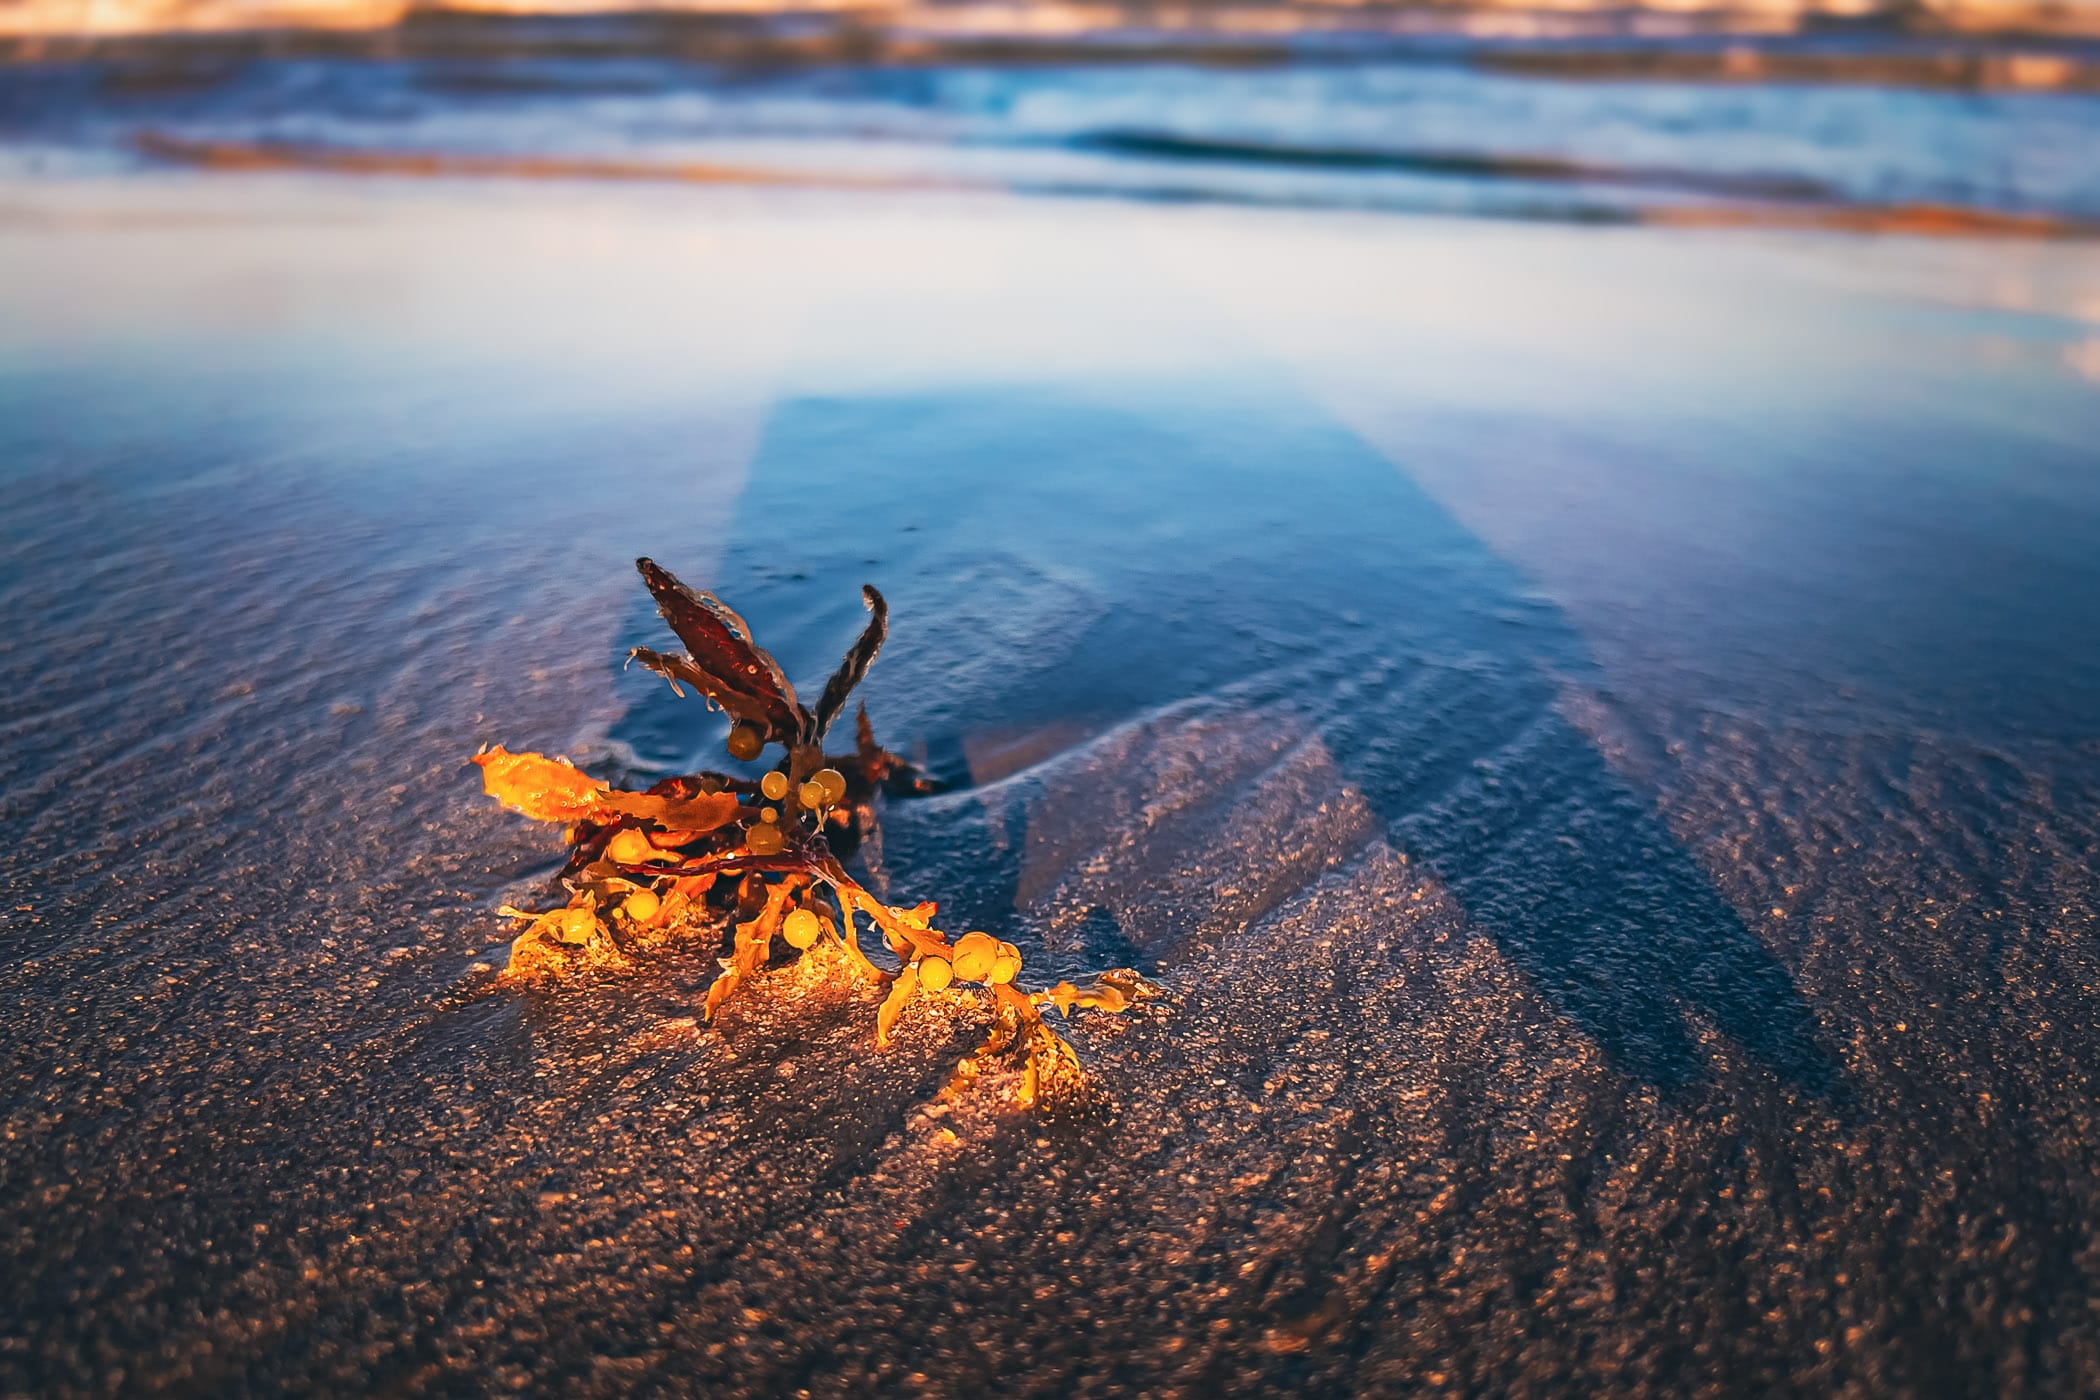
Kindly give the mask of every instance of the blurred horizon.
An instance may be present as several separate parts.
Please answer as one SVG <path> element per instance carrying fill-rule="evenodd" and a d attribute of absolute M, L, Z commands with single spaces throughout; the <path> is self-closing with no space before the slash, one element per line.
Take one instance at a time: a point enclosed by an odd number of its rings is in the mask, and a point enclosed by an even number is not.
<path fill-rule="evenodd" d="M 501 13 L 402 8 L 112 3 L 0 7 L 0 24 L 48 23 L 52 35 L 0 41 L 0 164 L 17 173 L 294 170 L 343 177 L 516 179 L 947 191 L 1545 221 L 2055 239 L 2100 237 L 2100 46 L 2081 39 L 1954 34 L 1950 18 L 1984 11 L 1937 6 L 1868 9 L 1840 23 L 1828 11 L 1304 5 L 1143 7 L 1077 4 L 881 6 L 834 0 L 830 9 L 678 8 Z M 2059 29 L 2100 5 L 2050 8 Z M 315 28 L 359 17 L 387 28 Z"/>
<path fill-rule="evenodd" d="M 1772 37 L 1820 33 L 1901 35 L 1929 39 L 2100 39 L 2100 0 L 1406 0 L 1399 4 L 1377 0 L 1218 0 L 1171 6 L 1096 0 L 641 0 L 170 0 L 0 0 L 0 38 L 25 40 L 304 30 L 377 31 L 468 20 L 637 18 L 701 22 L 762 17 L 851 23 L 862 31 L 940 40 L 1048 44 L 1104 35 L 1142 51 L 1147 40 L 1271 44 L 1322 36 L 1348 39 L 1554 41 L 1603 38 L 1664 40 L 1705 35 Z"/>

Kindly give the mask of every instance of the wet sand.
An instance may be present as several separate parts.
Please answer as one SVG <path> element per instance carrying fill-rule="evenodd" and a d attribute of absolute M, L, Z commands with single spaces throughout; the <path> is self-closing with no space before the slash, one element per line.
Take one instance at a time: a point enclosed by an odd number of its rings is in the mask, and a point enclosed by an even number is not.
<path fill-rule="evenodd" d="M 2100 852 L 2099 260 L 2081 245 L 1521 225 L 930 194 L 369 181 L 271 174 L 14 181 L 0 201 L 0 393 L 4 1017 L 0 1059 L 0 1390 L 169 1390 L 1187 1393 L 2076 1394 L 2100 1367 L 2094 856 Z M 488 807 L 464 755 L 493 740 L 644 775 L 715 752 L 717 729 L 618 659 L 657 628 L 628 563 L 642 552 L 722 589 L 798 678 L 822 675 L 858 622 L 861 580 L 889 594 L 894 638 L 866 688 L 880 733 L 960 786 L 889 810 L 867 876 L 1015 940 L 1041 973 L 1136 962 L 1170 989 L 1157 1011 L 1073 1024 L 1101 1102 L 1051 1119 L 934 1097 L 969 1019 L 910 1014 L 884 1056 L 838 988 L 779 983 L 704 1027 L 705 952 L 552 997 L 498 989 L 499 904 L 531 894 L 560 858 L 547 833 Z"/>

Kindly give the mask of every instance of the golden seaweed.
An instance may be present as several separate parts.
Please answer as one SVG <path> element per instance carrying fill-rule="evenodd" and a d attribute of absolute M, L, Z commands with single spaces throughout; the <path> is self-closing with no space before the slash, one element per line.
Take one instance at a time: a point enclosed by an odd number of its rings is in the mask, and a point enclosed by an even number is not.
<path fill-rule="evenodd" d="M 689 686 L 733 717 L 727 750 L 744 762 L 778 744 L 782 755 L 758 782 L 707 772 L 668 779 L 641 793 L 612 788 L 559 759 L 493 748 L 475 756 L 488 795 L 522 816 L 567 826 L 572 851 L 562 878 L 568 901 L 546 912 L 501 911 L 526 921 L 503 977 L 510 981 L 555 982 L 579 972 L 628 963 L 651 947 L 700 929 L 731 930 L 730 953 L 704 999 L 708 1021 L 779 956 L 839 955 L 836 965 L 881 990 L 873 1039 L 883 1049 L 913 998 L 965 989 L 982 998 L 992 1022 L 986 1043 L 958 1068 L 951 1091 L 973 1082 L 987 1062 L 1010 1058 L 1020 1066 L 1016 1101 L 1033 1108 L 1084 1082 L 1077 1055 L 1044 1018 L 1044 1009 L 1122 1011 L 1159 990 L 1128 968 L 1102 974 L 1090 988 L 1063 981 L 1043 991 L 1025 991 L 1021 950 L 978 930 L 951 940 L 933 925 L 937 905 L 891 906 L 857 883 L 844 864 L 871 822 L 876 798 L 938 792 L 938 783 L 877 744 L 864 705 L 858 713 L 853 752 L 826 755 L 823 738 L 888 637 L 888 604 L 871 585 L 862 590 L 871 619 L 824 688 L 815 712 L 803 706 L 781 669 L 733 608 L 645 558 L 636 565 L 683 652 L 635 648 L 630 657 L 665 678 L 680 695 Z M 872 925 L 902 964 L 894 973 L 878 967 L 859 945 L 858 917 Z"/>

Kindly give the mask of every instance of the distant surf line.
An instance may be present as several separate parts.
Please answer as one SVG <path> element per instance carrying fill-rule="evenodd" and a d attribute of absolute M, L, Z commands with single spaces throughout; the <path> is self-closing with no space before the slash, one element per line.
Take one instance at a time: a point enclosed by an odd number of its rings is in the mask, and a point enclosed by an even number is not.
<path fill-rule="evenodd" d="M 1111 130 L 1081 135 L 1071 144 L 1108 154 L 1151 159 L 1244 164 L 1332 170 L 1364 170 L 1465 178 L 1591 183 L 1746 198 L 1794 201 L 1834 201 L 1839 197 L 1831 186 L 1802 176 L 1701 171 L 1664 167 L 1615 166 L 1530 154 L 1504 155 L 1441 150 L 1389 149 L 1349 146 L 1310 146 L 1253 140 L 1222 139 L 1140 130 Z"/>
<path fill-rule="evenodd" d="M 1765 228 L 1911 236 L 2033 239 L 2100 239 L 2100 221 L 1923 202 L 1878 205 L 1803 199 L 1715 205 L 1627 205 L 1557 201 L 1468 209 L 1355 199 L 1279 198 L 1198 186 L 1121 186 L 1112 182 L 971 180 L 694 162 L 656 162 L 585 156 L 511 155 L 336 147 L 311 143 L 196 140 L 148 130 L 134 138 L 135 147 L 146 157 L 200 169 L 230 172 L 306 171 L 348 175 L 444 179 L 572 180 L 840 190 L 955 191 L 1130 200 L 1160 203 L 1214 203 L 1267 207 L 1320 208 L 1540 222 L 1695 228 Z M 1586 167 L 1548 157 L 1483 157 L 1447 171 L 1481 178 L 1613 181 L 1608 174 L 1582 175 Z"/>

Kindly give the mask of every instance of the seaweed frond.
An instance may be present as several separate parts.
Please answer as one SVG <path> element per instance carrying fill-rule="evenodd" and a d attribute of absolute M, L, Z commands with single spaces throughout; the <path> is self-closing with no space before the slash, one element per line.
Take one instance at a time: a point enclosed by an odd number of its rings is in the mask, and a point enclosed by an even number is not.
<path fill-rule="evenodd" d="M 951 938 L 933 925 L 937 905 L 893 906 L 852 878 L 844 864 L 871 823 L 877 795 L 912 796 L 939 790 L 939 784 L 875 742 L 865 705 L 859 710 L 853 752 L 827 756 L 822 740 L 888 636 L 888 606 L 872 585 L 862 590 L 871 618 L 810 711 L 740 615 L 711 593 L 692 589 L 646 557 L 636 566 L 684 652 L 636 648 L 631 656 L 679 688 L 688 685 L 733 716 L 726 749 L 745 763 L 777 744 L 782 754 L 757 782 L 711 772 L 666 779 L 642 793 L 612 788 L 557 758 L 493 748 L 476 755 L 487 794 L 525 817 L 566 826 L 572 850 L 563 878 L 567 903 L 542 912 L 503 910 L 527 925 L 513 942 L 506 980 L 544 982 L 631 962 L 655 946 L 698 929 L 733 930 L 729 954 L 704 1000 L 707 1020 L 782 953 L 797 959 L 818 950 L 882 992 L 872 1032 L 881 1049 L 913 998 L 965 991 L 983 998 L 992 1019 L 988 1040 L 956 1072 L 959 1087 L 997 1059 L 1019 1064 L 1018 1102 L 1032 1108 L 1084 1082 L 1077 1057 L 1043 1012 L 1122 1011 L 1159 990 L 1128 969 L 1103 973 L 1089 989 L 1064 981 L 1038 992 L 1023 991 L 1020 949 L 977 930 Z M 894 973 L 877 966 L 861 947 L 857 920 L 864 918 L 901 964 Z"/>

